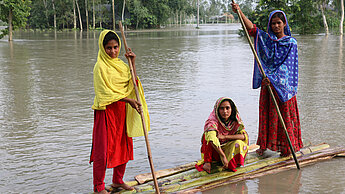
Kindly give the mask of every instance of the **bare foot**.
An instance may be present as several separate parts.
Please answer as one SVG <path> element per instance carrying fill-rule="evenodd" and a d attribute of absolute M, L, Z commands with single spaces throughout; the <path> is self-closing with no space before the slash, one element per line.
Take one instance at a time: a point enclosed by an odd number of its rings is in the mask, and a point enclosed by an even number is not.
<path fill-rule="evenodd" d="M 204 163 L 203 168 L 207 173 L 210 173 L 211 171 L 211 163 Z"/>
<path fill-rule="evenodd" d="M 262 156 L 265 150 L 263 150 L 259 148 L 259 149 L 256 150 L 256 153 L 260 156 Z"/>
<path fill-rule="evenodd" d="M 94 194 L 110 194 L 107 190 L 103 190 L 99 192 L 94 192 Z"/>
<path fill-rule="evenodd" d="M 134 190 L 134 187 L 132 187 L 126 184 L 127 183 L 120 184 L 115 183 L 111 184 L 111 187 L 116 188 L 117 188 L 121 187 L 122 189 L 129 190 L 129 191 Z"/>

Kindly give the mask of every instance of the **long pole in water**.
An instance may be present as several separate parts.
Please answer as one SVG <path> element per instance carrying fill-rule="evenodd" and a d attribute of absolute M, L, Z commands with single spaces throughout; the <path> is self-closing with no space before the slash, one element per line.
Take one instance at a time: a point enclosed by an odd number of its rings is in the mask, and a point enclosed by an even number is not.
<path fill-rule="evenodd" d="M 276 110 L 277 111 L 280 122 L 284 129 L 284 131 L 288 141 L 290 149 L 297 167 L 297 169 L 300 169 L 299 163 L 296 156 L 294 149 L 293 150 L 292 144 L 287 131 L 286 126 L 280 111 L 276 100 L 274 94 L 270 85 L 267 85 L 270 95 L 274 102 Z M 247 30 L 244 23 L 243 19 L 241 15 L 237 9 L 237 13 L 244 31 L 245 31 L 246 36 L 249 44 L 254 55 L 258 65 L 260 69 L 263 76 L 263 78 L 267 78 L 267 77 L 263 69 L 262 65 L 256 52 L 253 44 L 251 40 Z M 236 3 L 234 2 L 236 1 L 232 0 L 232 3 Z"/>
<path fill-rule="evenodd" d="M 145 139 L 150 166 L 153 179 L 155 188 L 157 194 L 161 194 L 160 193 L 156 177 L 154 168 L 150 146 L 148 138 L 147 129 L 144 115 L 143 114 L 143 110 L 141 105 L 140 108 L 140 112 L 142 123 Z M 132 78 L 133 84 L 135 89 L 136 97 L 138 102 L 141 103 L 141 101 L 139 95 L 138 88 L 136 84 L 134 70 L 132 62 L 129 58 L 128 61 Z M 126 52 L 128 52 L 128 48 L 124 33 L 124 32 L 121 20 L 120 22 L 119 20 L 119 25 L 122 37 Z"/>

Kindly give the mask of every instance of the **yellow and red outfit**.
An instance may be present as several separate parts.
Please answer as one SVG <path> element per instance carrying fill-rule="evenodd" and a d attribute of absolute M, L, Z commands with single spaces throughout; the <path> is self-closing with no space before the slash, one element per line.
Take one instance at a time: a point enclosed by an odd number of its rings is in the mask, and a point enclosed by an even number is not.
<path fill-rule="evenodd" d="M 201 158 L 196 165 L 197 170 L 201 171 L 204 169 L 202 167 L 204 163 L 209 163 L 213 161 L 221 161 L 218 152 L 213 148 L 212 143 L 217 147 L 222 149 L 228 161 L 228 169 L 229 169 L 235 172 L 238 166 L 244 165 L 244 161 L 248 150 L 248 136 L 244 128 L 244 126 L 236 107 L 236 120 L 231 120 L 227 123 L 222 122 L 218 114 L 218 110 L 221 103 L 226 100 L 230 100 L 232 99 L 223 97 L 218 99 L 214 107 L 214 109 L 209 116 L 206 122 L 205 121 L 204 132 L 202 137 Z M 245 140 L 219 140 L 217 137 L 218 133 L 220 135 L 229 135 L 242 134 L 245 136 Z"/>
<path fill-rule="evenodd" d="M 98 192 L 105 189 L 104 181 L 106 168 L 114 168 L 113 183 L 123 184 L 123 177 L 126 165 L 129 160 L 133 160 L 133 144 L 132 137 L 143 136 L 141 119 L 139 114 L 128 104 L 120 100 L 126 97 L 135 99 L 135 91 L 128 65 L 118 58 L 111 58 L 105 51 L 103 44 L 104 37 L 111 30 L 105 30 L 101 32 L 99 39 L 99 49 L 97 61 L 94 67 L 94 81 L 95 97 L 92 109 L 94 109 L 94 123 L 91 154 L 89 163 L 93 162 L 94 191 Z M 139 80 L 137 80 L 138 87 L 147 128 L 149 131 L 149 116 L 146 103 L 144 96 L 143 89 Z M 121 48 L 121 43 L 119 37 L 119 51 Z M 117 35 L 115 32 L 111 31 L 112 32 Z"/>

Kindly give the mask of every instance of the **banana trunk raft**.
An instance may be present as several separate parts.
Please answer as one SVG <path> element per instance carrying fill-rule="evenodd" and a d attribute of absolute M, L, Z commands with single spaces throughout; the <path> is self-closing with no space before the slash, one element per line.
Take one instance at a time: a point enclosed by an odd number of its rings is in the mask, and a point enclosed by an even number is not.
<path fill-rule="evenodd" d="M 279 153 L 275 152 L 266 151 L 263 156 L 258 156 L 255 151 L 258 148 L 254 145 L 251 145 L 245 161 L 244 167 L 237 168 L 237 172 L 231 172 L 222 168 L 221 164 L 212 163 L 212 169 L 210 174 L 204 171 L 200 172 L 195 169 L 196 162 L 194 162 L 173 168 L 156 171 L 156 175 L 161 193 L 194 193 L 204 191 L 229 184 L 266 175 L 275 173 L 293 168 L 297 168 L 292 156 L 286 157 L 280 157 Z M 345 153 L 345 147 L 331 147 L 325 143 L 306 146 L 296 153 L 300 166 L 305 166 L 316 162 L 330 159 L 337 156 L 343 157 Z M 146 173 L 135 176 L 135 181 L 125 182 L 129 185 L 134 187 L 135 191 L 115 190 L 107 186 L 107 190 L 113 193 L 155 193 L 154 185 L 151 173 Z"/>

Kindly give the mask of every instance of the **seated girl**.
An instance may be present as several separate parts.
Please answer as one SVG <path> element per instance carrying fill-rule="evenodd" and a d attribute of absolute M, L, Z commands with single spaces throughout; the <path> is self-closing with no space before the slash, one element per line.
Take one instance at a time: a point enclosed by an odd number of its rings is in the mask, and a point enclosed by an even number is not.
<path fill-rule="evenodd" d="M 248 149 L 248 136 L 245 130 L 241 119 L 236 107 L 234 103 L 230 98 L 223 97 L 217 100 L 213 110 L 205 123 L 204 130 L 202 137 L 202 141 L 201 154 L 202 158 L 196 165 L 197 170 L 200 171 L 204 170 L 209 173 L 211 172 L 211 161 L 221 161 L 224 168 L 236 172 L 236 168 L 242 165 L 243 166 L 244 162 Z"/>

